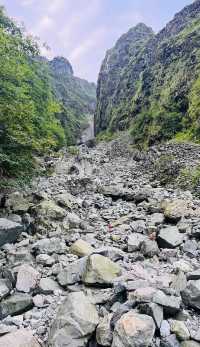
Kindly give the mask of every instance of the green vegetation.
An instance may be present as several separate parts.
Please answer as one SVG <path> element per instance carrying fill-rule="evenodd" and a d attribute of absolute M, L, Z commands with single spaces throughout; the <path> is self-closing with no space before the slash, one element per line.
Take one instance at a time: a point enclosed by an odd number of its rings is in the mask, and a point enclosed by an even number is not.
<path fill-rule="evenodd" d="M 37 164 L 34 158 L 59 149 L 64 145 L 76 144 L 77 137 L 85 125 L 85 115 L 94 111 L 95 103 L 95 85 L 79 79 L 73 76 L 73 71 L 69 62 L 64 58 L 55 58 L 52 62 L 48 62 L 45 58 L 41 58 L 37 43 L 30 37 L 25 34 L 23 30 L 10 19 L 6 15 L 3 7 L 0 7 L 0 176 L 0 186 L 6 186 L 6 180 L 9 179 L 9 184 L 12 184 L 12 178 L 21 181 L 27 181 L 38 169 Z"/>
<path fill-rule="evenodd" d="M 196 166 L 195 168 L 186 168 L 181 170 L 179 176 L 178 175 L 177 182 L 178 186 L 185 190 L 189 190 L 193 192 L 196 196 L 200 197 L 200 166 Z"/>
<path fill-rule="evenodd" d="M 113 49 L 108 52 L 102 66 L 98 84 L 96 120 L 97 133 L 103 130 L 112 133 L 118 130 L 129 129 L 135 144 L 145 147 L 159 142 L 168 140 L 200 142 L 200 25 L 199 13 L 200 9 L 200 3 L 195 2 L 186 9 L 182 11 L 159 33 L 155 35 L 144 25 L 137 26 L 119 39 Z"/>
<path fill-rule="evenodd" d="M 23 173 L 24 176 L 30 173 L 34 165 L 33 157 L 34 153 L 44 153 L 50 149 L 60 147 L 64 142 L 64 133 L 60 123 L 56 118 L 55 114 L 59 111 L 59 104 L 54 100 L 50 85 L 47 71 L 45 66 L 39 65 L 34 58 L 38 55 L 37 45 L 29 38 L 25 37 L 21 30 L 10 20 L 6 16 L 2 7 L 0 10 L 0 162 L 1 176 L 17 176 Z"/>

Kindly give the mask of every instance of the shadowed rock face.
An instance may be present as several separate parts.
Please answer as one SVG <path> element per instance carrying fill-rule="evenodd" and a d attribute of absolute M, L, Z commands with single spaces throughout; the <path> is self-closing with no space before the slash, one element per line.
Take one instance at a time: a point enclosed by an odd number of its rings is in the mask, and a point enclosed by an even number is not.
<path fill-rule="evenodd" d="M 151 130 L 152 139 L 147 139 L 149 143 L 159 141 L 164 138 L 169 138 L 173 137 L 175 133 L 181 131 L 183 126 L 182 123 L 183 117 L 187 120 L 189 109 L 189 104 L 192 99 L 190 92 L 199 76 L 198 69 L 200 59 L 199 56 L 200 46 L 199 42 L 200 8 L 200 1 L 198 0 L 177 14 L 171 22 L 161 31 L 156 35 L 148 28 L 143 24 L 138 25 L 120 38 L 112 50 L 108 51 L 102 65 L 98 80 L 97 95 L 97 105 L 95 117 L 95 131 L 97 133 L 103 130 L 109 130 L 113 131 L 127 129 L 130 125 L 134 128 L 136 123 L 137 127 L 133 135 L 136 139 L 148 137 Z"/>

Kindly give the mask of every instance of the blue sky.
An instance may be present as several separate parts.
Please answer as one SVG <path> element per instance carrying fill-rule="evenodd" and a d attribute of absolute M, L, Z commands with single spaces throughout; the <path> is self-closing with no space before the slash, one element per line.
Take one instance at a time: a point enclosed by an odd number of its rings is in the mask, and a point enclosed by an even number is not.
<path fill-rule="evenodd" d="M 140 21 L 152 27 L 156 31 L 160 30 L 174 15 L 178 11 L 186 5 L 190 4 L 193 0 L 0 0 L 0 4 L 5 6 L 9 15 L 18 21 L 24 23 L 28 32 L 40 38 L 40 42 L 46 42 L 51 49 L 49 52 L 44 47 L 42 52 L 50 58 L 56 55 L 62 55 L 68 58 L 72 64 L 76 75 L 96 82 L 101 63 L 105 55 L 106 50 L 112 47 L 115 43 L 118 37 Z"/>

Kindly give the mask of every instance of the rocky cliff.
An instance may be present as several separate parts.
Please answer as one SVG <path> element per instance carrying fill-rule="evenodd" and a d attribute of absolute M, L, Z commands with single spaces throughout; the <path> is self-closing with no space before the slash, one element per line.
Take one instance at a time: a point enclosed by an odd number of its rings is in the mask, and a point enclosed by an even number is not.
<path fill-rule="evenodd" d="M 173 20 L 161 31 L 157 35 L 153 35 L 152 30 L 141 24 L 122 36 L 113 49 L 108 52 L 102 65 L 99 77 L 97 91 L 97 106 L 95 120 L 97 133 L 103 130 L 109 130 L 114 131 L 118 129 L 132 128 L 132 134 L 136 142 L 141 141 L 150 144 L 160 140 L 174 137 L 177 133 L 182 136 L 199 139 L 198 112 L 198 93 L 200 88 L 199 75 L 200 51 L 200 1 L 198 0 L 184 8 L 180 13 L 176 14 Z M 129 49 L 122 49 L 126 44 Z M 117 81 L 113 85 L 110 80 Z M 135 35 L 129 36 L 132 31 Z M 131 51 L 129 47 L 135 47 Z M 127 45 L 127 36 L 129 39 Z"/>
<path fill-rule="evenodd" d="M 56 97 L 62 105 L 62 109 L 59 115 L 61 122 L 64 127 L 71 142 L 75 142 L 75 138 L 80 136 L 81 129 L 87 126 L 88 115 L 93 115 L 95 110 L 96 102 L 96 87 L 94 83 L 90 83 L 87 81 L 74 76 L 73 69 L 70 63 L 66 58 L 62 57 L 57 57 L 48 62 L 54 93 Z"/>

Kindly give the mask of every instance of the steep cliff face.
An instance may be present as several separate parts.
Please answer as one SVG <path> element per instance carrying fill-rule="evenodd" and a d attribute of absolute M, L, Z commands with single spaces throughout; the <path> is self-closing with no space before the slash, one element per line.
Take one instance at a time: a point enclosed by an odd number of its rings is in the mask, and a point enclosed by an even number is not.
<path fill-rule="evenodd" d="M 87 81 L 74 76 L 73 69 L 70 63 L 66 58 L 60 57 L 55 57 L 52 61 L 48 62 L 54 93 L 57 100 L 59 100 L 62 106 L 61 113 L 58 115 L 65 130 L 67 137 L 71 143 L 75 143 L 77 138 L 79 138 L 81 132 L 83 128 L 87 126 L 88 119 L 88 115 L 93 115 L 95 110 L 96 102 L 96 87 L 94 83 L 90 83 Z"/>
<path fill-rule="evenodd" d="M 196 0 L 192 5 L 188 6 L 175 16 L 173 20 L 160 32 L 156 35 L 151 37 L 138 48 L 138 51 L 132 54 L 120 75 L 119 83 L 106 101 L 106 107 L 102 96 L 104 92 L 100 87 L 105 86 L 110 77 L 110 73 L 102 80 L 102 73 L 100 72 L 98 84 L 96 119 L 96 132 L 106 129 L 113 131 L 130 127 L 132 128 L 132 134 L 136 142 L 146 142 L 150 144 L 160 140 L 174 137 L 178 133 L 186 135 L 191 138 L 198 138 L 200 133 L 198 122 L 198 107 L 197 96 L 200 89 L 199 73 L 200 61 L 200 0 Z M 106 59 L 103 63 L 101 71 L 105 69 Z M 115 48 L 112 51 L 114 54 Z"/>
<path fill-rule="evenodd" d="M 131 29 L 119 39 L 113 49 L 111 49 L 107 52 L 100 71 L 99 76 L 97 90 L 97 105 L 95 121 L 96 133 L 100 130 L 104 130 L 108 127 L 112 117 L 112 112 L 113 108 L 117 107 L 121 100 L 125 99 L 127 94 L 126 85 L 126 77 L 125 77 L 127 68 L 132 61 L 138 54 L 147 41 L 154 35 L 152 29 L 143 24 L 138 24 L 137 26 Z M 125 89 L 121 89 L 122 85 L 124 85 Z"/>

